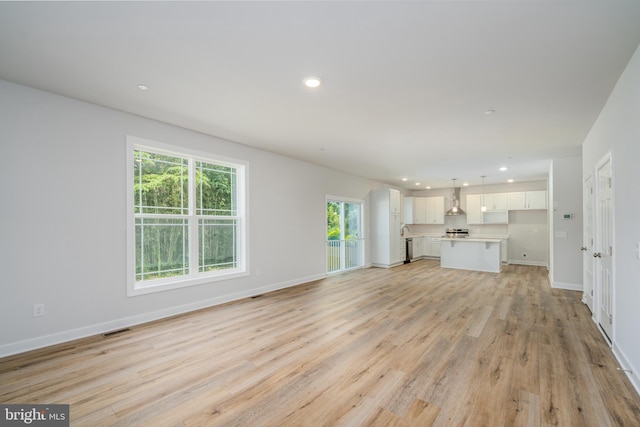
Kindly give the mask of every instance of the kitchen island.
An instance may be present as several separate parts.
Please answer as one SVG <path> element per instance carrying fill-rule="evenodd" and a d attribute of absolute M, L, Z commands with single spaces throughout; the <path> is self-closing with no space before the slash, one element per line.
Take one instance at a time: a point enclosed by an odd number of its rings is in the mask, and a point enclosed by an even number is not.
<path fill-rule="evenodd" d="M 500 273 L 501 269 L 501 247 L 502 239 L 488 238 L 451 238 L 443 237 L 441 240 L 441 267 L 449 268 Z"/>

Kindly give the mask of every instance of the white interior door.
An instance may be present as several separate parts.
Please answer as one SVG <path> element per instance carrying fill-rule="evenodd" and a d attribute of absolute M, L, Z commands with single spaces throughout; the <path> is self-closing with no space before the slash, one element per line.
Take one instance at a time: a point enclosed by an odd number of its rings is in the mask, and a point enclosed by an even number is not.
<path fill-rule="evenodd" d="M 596 174 L 597 183 L 596 202 L 597 207 L 595 237 L 595 251 L 593 255 L 595 262 L 594 276 L 595 280 L 594 286 L 595 290 L 598 323 L 611 343 L 613 336 L 613 324 L 614 320 L 613 305 L 614 292 L 613 261 L 613 205 L 612 172 L 611 157 L 607 156 L 597 167 Z"/>
<path fill-rule="evenodd" d="M 593 214 L 594 208 L 594 194 L 593 177 L 591 176 L 584 181 L 583 208 L 584 219 L 583 228 L 583 245 L 581 249 L 583 253 L 583 301 L 588 307 L 593 314 L 594 312 L 594 265 L 595 261 L 593 256 L 594 252 L 594 218 Z"/>

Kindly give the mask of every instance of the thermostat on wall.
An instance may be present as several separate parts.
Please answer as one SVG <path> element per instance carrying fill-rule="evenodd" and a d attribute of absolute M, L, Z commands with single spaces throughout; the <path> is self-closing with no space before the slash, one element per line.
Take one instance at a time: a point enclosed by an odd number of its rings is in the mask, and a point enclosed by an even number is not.
<path fill-rule="evenodd" d="M 563 219 L 566 220 L 572 220 L 573 218 L 573 214 L 569 214 L 565 213 L 564 215 L 563 213 Z"/>

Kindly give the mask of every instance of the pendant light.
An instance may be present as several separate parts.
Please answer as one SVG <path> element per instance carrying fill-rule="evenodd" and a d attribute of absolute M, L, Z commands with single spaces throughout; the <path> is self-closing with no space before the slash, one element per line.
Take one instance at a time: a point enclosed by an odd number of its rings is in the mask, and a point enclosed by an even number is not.
<path fill-rule="evenodd" d="M 482 212 L 486 212 L 487 208 L 484 201 L 484 181 L 486 177 L 485 175 L 481 176 L 482 180 L 482 191 L 481 210 Z"/>

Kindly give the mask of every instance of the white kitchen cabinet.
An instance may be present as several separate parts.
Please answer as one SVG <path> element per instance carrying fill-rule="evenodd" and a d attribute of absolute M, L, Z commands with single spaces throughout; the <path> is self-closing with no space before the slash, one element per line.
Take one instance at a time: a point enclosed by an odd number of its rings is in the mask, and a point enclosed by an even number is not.
<path fill-rule="evenodd" d="M 404 259 L 400 257 L 400 243 L 401 239 L 399 237 L 400 235 L 401 223 L 399 214 L 390 214 L 389 225 L 389 246 L 388 250 L 389 256 L 389 264 L 390 266 L 399 264 L 403 263 Z"/>
<path fill-rule="evenodd" d="M 400 210 L 400 195 L 399 191 L 392 189 L 380 189 L 371 192 L 371 214 L 372 220 L 371 239 L 371 263 L 375 266 L 387 268 L 402 264 L 404 261 L 401 245 L 403 240 L 400 234 L 401 225 Z"/>
<path fill-rule="evenodd" d="M 500 211 L 507 210 L 507 193 L 491 193 L 489 194 L 484 194 L 484 201 L 486 208 L 487 206 L 487 211 Z"/>
<path fill-rule="evenodd" d="M 547 192 L 543 189 L 538 191 L 516 192 L 507 193 L 507 206 L 508 210 L 536 210 L 534 209 L 542 210 L 547 209 Z"/>
<path fill-rule="evenodd" d="M 501 239 L 481 238 L 458 239 L 454 238 L 443 238 L 441 248 L 441 267 L 448 268 L 493 272 L 499 273 L 501 270 L 501 256 L 500 258 L 501 243 Z"/>
<path fill-rule="evenodd" d="M 506 209 L 506 193 L 501 193 L 500 197 L 492 197 L 487 200 L 487 194 L 484 195 L 487 211 L 482 212 L 482 195 L 467 195 L 467 208 L 466 212 L 467 216 L 467 224 L 508 224 L 508 212 Z M 490 205 L 492 207 L 504 207 L 504 209 L 489 209 Z"/>
<path fill-rule="evenodd" d="M 547 192 L 543 190 L 539 191 L 530 191 L 526 193 L 526 209 L 543 209 L 541 210 L 547 209 Z"/>
<path fill-rule="evenodd" d="M 411 259 L 415 259 L 420 258 L 424 256 L 424 238 L 422 237 L 414 237 L 412 238 L 413 242 L 413 258 Z"/>
<path fill-rule="evenodd" d="M 400 202 L 401 198 L 400 196 L 400 192 L 397 190 L 392 189 L 388 189 L 389 195 L 389 212 L 395 214 L 399 214 L 401 213 Z"/>
<path fill-rule="evenodd" d="M 436 196 L 432 197 L 406 197 L 404 200 L 404 204 L 405 224 L 444 224 L 444 196 Z"/>
<path fill-rule="evenodd" d="M 431 238 L 431 247 L 430 256 L 438 258 L 440 258 L 441 250 L 441 239 L 439 238 Z"/>
<path fill-rule="evenodd" d="M 507 199 L 508 201 L 507 193 L 492 193 L 484 195 L 484 202 L 486 207 L 486 211 L 482 213 L 483 219 L 483 224 L 508 224 L 508 220 Z"/>
<path fill-rule="evenodd" d="M 482 204 L 481 195 L 467 195 L 466 197 L 467 203 L 466 210 L 467 224 L 483 224 L 483 217 L 481 209 Z"/>
<path fill-rule="evenodd" d="M 426 202 L 425 198 L 419 197 L 404 197 L 404 208 L 405 224 L 422 224 L 426 223 Z"/>
<path fill-rule="evenodd" d="M 445 224 L 444 215 L 444 196 L 435 196 L 431 197 L 426 197 L 426 224 Z"/>
<path fill-rule="evenodd" d="M 508 240 L 504 238 L 501 242 L 501 262 L 505 264 L 508 264 Z"/>
<path fill-rule="evenodd" d="M 415 203 L 416 205 L 416 197 L 404 197 L 404 224 L 415 224 L 416 220 L 415 216 L 416 210 Z"/>
<path fill-rule="evenodd" d="M 467 208 L 466 212 L 467 216 L 467 224 L 508 224 L 508 210 L 488 210 L 482 213 L 481 206 L 482 206 L 481 195 L 467 195 Z"/>
<path fill-rule="evenodd" d="M 423 256 L 427 257 L 431 257 L 432 255 L 431 248 L 431 244 L 432 238 L 427 236 L 426 236 L 422 239 L 424 239 L 423 244 Z"/>
<path fill-rule="evenodd" d="M 404 197 L 403 202 L 403 212 L 404 224 L 414 224 L 414 209 L 415 197 Z"/>

